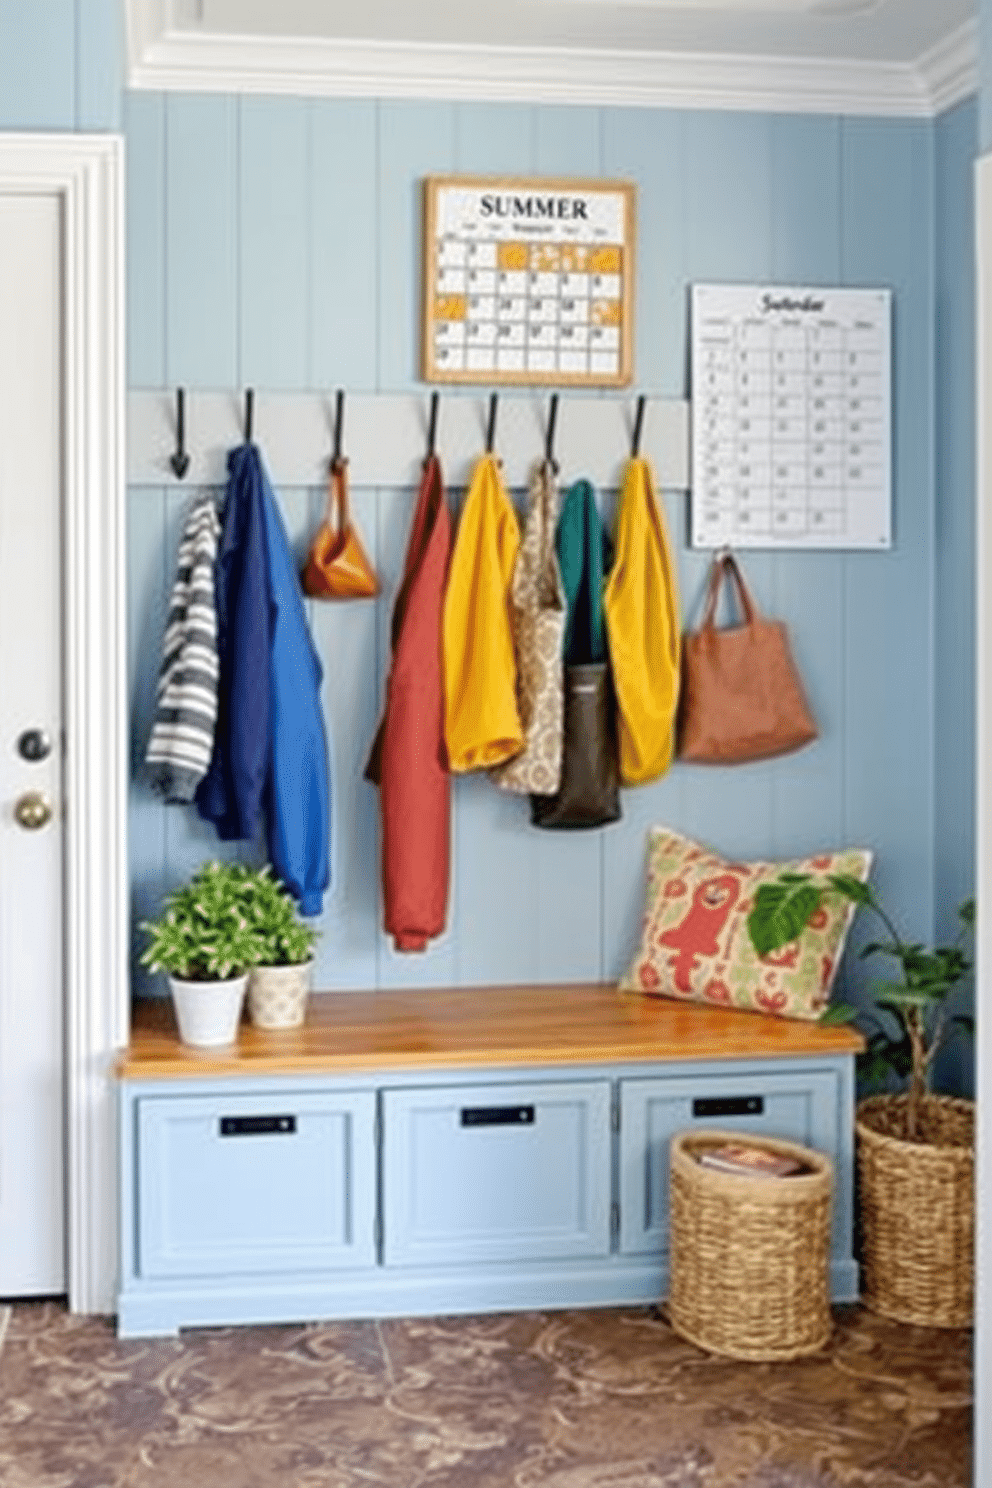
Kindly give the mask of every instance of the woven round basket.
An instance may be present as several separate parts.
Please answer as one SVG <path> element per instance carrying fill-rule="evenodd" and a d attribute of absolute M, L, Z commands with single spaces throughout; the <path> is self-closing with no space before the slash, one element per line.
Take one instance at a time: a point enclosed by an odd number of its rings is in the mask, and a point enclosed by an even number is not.
<path fill-rule="evenodd" d="M 899 1321 L 934 1327 L 967 1327 L 974 1321 L 974 1103 L 949 1097 L 929 1096 L 924 1102 L 916 1141 L 906 1139 L 908 1101 L 906 1095 L 881 1095 L 861 1100 L 856 1109 L 857 1157 L 864 1302 L 875 1312 Z"/>
<path fill-rule="evenodd" d="M 670 1267 L 669 1318 L 676 1333 L 710 1352 L 753 1361 L 785 1360 L 816 1352 L 826 1345 L 833 1329 L 829 1305 L 829 1257 L 834 1166 L 826 1155 L 787 1141 L 712 1129 L 675 1135 L 670 1144 Z M 731 1142 L 799 1159 L 806 1171 L 789 1177 L 734 1176 L 700 1165 L 699 1152 Z"/>

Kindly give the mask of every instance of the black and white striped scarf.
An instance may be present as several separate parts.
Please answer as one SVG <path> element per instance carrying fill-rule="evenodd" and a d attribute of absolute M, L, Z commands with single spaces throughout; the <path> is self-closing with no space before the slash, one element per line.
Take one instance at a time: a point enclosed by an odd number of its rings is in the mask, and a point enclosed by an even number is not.
<path fill-rule="evenodd" d="M 214 577 L 220 525 L 213 496 L 205 493 L 194 499 L 179 544 L 176 578 L 171 593 L 158 685 L 156 711 L 146 753 L 152 784 L 170 803 L 192 802 L 197 785 L 207 770 L 212 755 L 217 712 L 218 669 L 217 628 Z"/>

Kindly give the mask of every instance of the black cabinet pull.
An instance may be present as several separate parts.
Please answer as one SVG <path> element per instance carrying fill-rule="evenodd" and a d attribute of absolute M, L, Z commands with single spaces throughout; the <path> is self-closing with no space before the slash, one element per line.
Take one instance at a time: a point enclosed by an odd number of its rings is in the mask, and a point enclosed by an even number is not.
<path fill-rule="evenodd" d="M 531 1104 L 517 1106 L 462 1107 L 460 1114 L 461 1125 L 468 1127 L 513 1125 L 511 1126 L 533 1125 L 535 1121 L 535 1107 Z"/>
<path fill-rule="evenodd" d="M 728 1097 L 698 1098 L 693 1100 L 692 1113 L 694 1118 L 754 1115 L 764 1114 L 764 1098 L 760 1096 L 734 1096 Z"/>
<path fill-rule="evenodd" d="M 220 1136 L 225 1137 L 281 1134 L 295 1134 L 297 1127 L 297 1118 L 292 1115 L 253 1115 L 255 1116 L 221 1117 L 219 1122 Z"/>

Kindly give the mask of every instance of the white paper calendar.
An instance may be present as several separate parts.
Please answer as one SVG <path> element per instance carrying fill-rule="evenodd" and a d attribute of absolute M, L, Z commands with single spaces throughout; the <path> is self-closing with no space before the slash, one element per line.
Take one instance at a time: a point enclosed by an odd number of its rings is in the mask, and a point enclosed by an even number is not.
<path fill-rule="evenodd" d="M 428 177 L 425 182 L 423 370 L 426 381 L 563 386 L 623 386 L 631 381 L 634 260 L 635 193 L 632 183 L 535 178 Z"/>
<path fill-rule="evenodd" d="M 699 284 L 692 289 L 692 443 L 691 546 L 883 549 L 891 546 L 891 294 L 889 290 Z"/>

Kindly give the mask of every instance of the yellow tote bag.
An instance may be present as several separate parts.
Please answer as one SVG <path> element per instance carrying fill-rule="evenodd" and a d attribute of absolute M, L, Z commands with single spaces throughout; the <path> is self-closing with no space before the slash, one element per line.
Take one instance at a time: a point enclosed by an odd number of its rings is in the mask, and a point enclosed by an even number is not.
<path fill-rule="evenodd" d="M 650 464 L 641 457 L 628 462 L 619 501 L 614 562 L 604 592 L 604 611 L 617 700 L 621 782 L 630 785 L 646 782 L 663 774 L 670 765 L 674 748 L 674 724 L 678 700 L 680 665 L 680 609 L 676 569 L 672 557 L 664 513 L 657 500 Z"/>
<path fill-rule="evenodd" d="M 519 753 L 525 741 L 517 704 L 515 655 L 509 610 L 512 578 L 520 545 L 520 526 L 496 457 L 487 454 L 477 463 L 464 504 L 448 575 L 443 614 L 443 650 L 445 697 L 445 739 L 451 772 L 463 772 L 495 766 Z"/>

